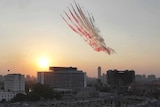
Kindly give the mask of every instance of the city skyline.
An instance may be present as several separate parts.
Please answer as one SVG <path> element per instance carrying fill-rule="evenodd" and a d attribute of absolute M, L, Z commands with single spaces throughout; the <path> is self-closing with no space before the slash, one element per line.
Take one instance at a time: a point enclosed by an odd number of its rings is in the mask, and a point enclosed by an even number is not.
<path fill-rule="evenodd" d="M 84 0 L 76 0 L 80 5 L 93 14 L 96 24 L 99 28 L 107 46 L 111 47 L 117 52 L 112 55 L 107 55 L 102 52 L 96 52 L 89 46 L 84 42 L 82 38 L 71 30 L 64 22 L 60 15 L 63 15 L 65 10 L 75 1 L 73 0 L 69 0 L 65 1 L 59 0 L 33 0 L 16 0 L 12 1 L 8 0 L 0 0 L 0 15 L 1 13 L 0 22 L 0 48 L 1 52 L 0 57 L 0 70 L 2 74 L 7 74 L 8 71 L 14 73 L 31 74 L 35 76 L 38 71 L 48 70 L 48 68 L 41 68 L 38 64 L 38 60 L 42 58 L 49 59 L 49 66 L 74 66 L 82 70 L 92 77 L 97 77 L 97 67 L 101 65 L 102 73 L 106 73 L 106 71 L 110 69 L 127 70 L 125 69 L 134 70 L 138 74 L 154 74 L 158 77 L 160 76 L 159 71 L 160 73 L 160 62 L 159 58 L 160 50 L 160 29 L 160 11 L 160 1 L 156 0 L 152 1 L 148 0 L 136 0 L 132 1 L 124 0 L 120 1 L 116 0 L 104 0 L 100 1 Z"/>

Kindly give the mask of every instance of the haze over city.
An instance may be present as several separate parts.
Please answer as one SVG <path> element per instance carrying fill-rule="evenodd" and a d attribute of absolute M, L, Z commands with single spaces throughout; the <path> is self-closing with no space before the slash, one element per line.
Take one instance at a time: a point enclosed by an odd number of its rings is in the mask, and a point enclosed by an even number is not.
<path fill-rule="evenodd" d="M 18 73 L 34 75 L 35 76 L 38 71 L 48 70 L 48 66 L 74 66 L 83 71 L 87 73 L 87 75 L 93 77 L 97 76 L 97 67 L 100 65 L 104 74 L 107 70 L 112 69 L 124 70 L 129 69 L 134 70 L 138 74 L 154 74 L 159 77 L 160 67 L 160 62 L 159 58 L 160 52 L 160 11 L 160 0 L 120 0 L 103 0 L 99 1 L 87 0 L 76 0 L 80 5 L 93 14 L 96 24 L 99 28 L 107 46 L 112 47 L 116 52 L 115 54 L 109 55 L 103 52 L 97 52 L 92 49 L 81 37 L 74 32 L 68 27 L 60 16 L 64 14 L 63 10 L 67 10 L 67 8 L 75 1 L 71 0 L 1 0 L 0 3 L 0 52 L 1 50 L 0 59 L 0 68 L 1 74 L 7 74 L 9 69 L 11 73 Z M 43 58 L 43 63 L 39 64 Z"/>

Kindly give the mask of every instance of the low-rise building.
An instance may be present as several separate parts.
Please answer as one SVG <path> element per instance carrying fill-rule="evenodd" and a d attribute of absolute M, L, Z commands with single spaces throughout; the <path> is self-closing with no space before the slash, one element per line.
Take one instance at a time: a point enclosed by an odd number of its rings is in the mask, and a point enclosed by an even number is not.
<path fill-rule="evenodd" d="M 7 92 L 3 90 L 1 90 L 0 93 L 0 101 L 9 101 L 16 96 L 17 93 L 15 92 Z"/>

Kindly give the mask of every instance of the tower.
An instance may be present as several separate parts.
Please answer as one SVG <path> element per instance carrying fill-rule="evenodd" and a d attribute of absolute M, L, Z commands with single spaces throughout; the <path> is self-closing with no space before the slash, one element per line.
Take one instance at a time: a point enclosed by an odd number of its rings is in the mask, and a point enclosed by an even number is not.
<path fill-rule="evenodd" d="M 102 78 L 101 77 L 101 68 L 102 67 L 98 66 L 98 79 Z"/>

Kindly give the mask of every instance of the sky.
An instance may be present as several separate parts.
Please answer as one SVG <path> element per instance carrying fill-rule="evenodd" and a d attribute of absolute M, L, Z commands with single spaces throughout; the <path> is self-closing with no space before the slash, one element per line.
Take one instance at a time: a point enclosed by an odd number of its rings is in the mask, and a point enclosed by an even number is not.
<path fill-rule="evenodd" d="M 97 52 L 92 49 L 80 36 L 71 30 L 60 16 L 61 15 L 65 16 L 64 9 L 68 14 L 68 7 L 71 7 L 71 4 L 74 4 L 74 0 L 5 0 L 0 0 L 0 71 L 3 76 L 9 73 L 20 73 L 25 75 L 29 74 L 30 75 L 36 76 L 38 71 L 48 70 L 48 68 L 43 68 L 38 65 L 38 59 L 45 58 L 49 60 L 49 66 L 64 66 L 69 67 L 71 66 L 76 67 L 80 70 L 86 72 L 88 76 L 93 77 L 97 77 L 97 67 L 101 65 L 102 73 L 106 73 L 107 70 L 134 70 L 138 74 L 145 74 L 147 75 L 154 74 L 158 77 L 160 77 L 160 33 L 160 0 L 75 0 L 78 3 L 86 10 L 93 14 L 95 20 L 96 26 L 100 29 L 102 37 L 104 38 L 106 45 L 114 49 L 116 53 L 109 55 L 103 52 Z"/>

